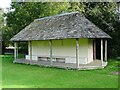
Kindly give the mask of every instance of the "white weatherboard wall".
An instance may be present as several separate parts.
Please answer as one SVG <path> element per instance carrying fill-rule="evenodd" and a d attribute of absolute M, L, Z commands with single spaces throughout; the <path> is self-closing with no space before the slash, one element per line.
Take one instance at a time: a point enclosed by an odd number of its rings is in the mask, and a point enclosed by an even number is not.
<path fill-rule="evenodd" d="M 93 60 L 93 39 L 89 39 L 88 42 L 89 43 L 88 46 L 88 55 L 89 59 L 88 57 L 88 63 L 92 62 Z"/>
<path fill-rule="evenodd" d="M 38 60 L 38 56 L 49 56 L 50 55 L 49 52 L 50 54 L 49 41 L 33 41 L 31 42 L 32 44 L 32 60 Z M 26 55 L 26 59 L 30 59 L 30 45 L 29 44 L 31 43 L 28 43 L 28 49 L 29 55 Z"/>
<path fill-rule="evenodd" d="M 53 56 L 66 57 L 65 63 L 76 63 L 76 57 L 75 59 L 76 55 L 76 43 L 75 39 L 65 39 L 63 40 L 55 40 L 51 41 L 54 43 L 52 43 L 53 49 Z"/>
<path fill-rule="evenodd" d="M 76 43 L 75 39 L 67 39 L 63 40 L 53 40 L 52 43 L 53 48 L 52 46 L 53 50 L 53 56 L 57 56 L 70 57 L 75 57 L 76 53 L 75 55 L 76 51 L 76 45 L 75 41 Z"/>
<path fill-rule="evenodd" d="M 79 62 L 82 64 L 87 64 L 88 60 L 88 39 L 79 39 Z"/>
<path fill-rule="evenodd" d="M 52 40 L 52 53 L 53 57 L 65 58 L 65 63 L 76 63 L 76 40 L 74 39 L 65 39 L 63 40 Z M 89 42 L 89 39 L 79 39 L 79 59 L 80 64 L 86 64 L 92 61 L 93 57 L 93 53 L 92 50 L 93 50 L 92 46 L 92 42 L 93 41 Z M 46 41 L 32 41 L 32 56 L 33 54 L 32 59 L 34 60 L 38 60 L 37 57 L 40 56 L 48 56 L 49 58 L 50 54 L 50 49 L 49 42 L 48 40 Z M 26 55 L 26 59 L 30 59 L 30 55 L 29 57 L 30 53 L 29 55 Z M 30 50 L 29 48 L 31 47 L 28 47 L 28 50 Z"/>

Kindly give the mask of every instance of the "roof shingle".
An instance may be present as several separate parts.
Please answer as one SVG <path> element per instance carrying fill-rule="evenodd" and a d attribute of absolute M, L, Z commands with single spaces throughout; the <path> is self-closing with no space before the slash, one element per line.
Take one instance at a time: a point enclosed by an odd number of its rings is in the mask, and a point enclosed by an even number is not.
<path fill-rule="evenodd" d="M 111 38 L 111 37 L 99 28 L 96 26 L 86 18 L 84 16 L 77 12 L 73 12 L 69 13 L 61 14 L 58 15 L 42 18 L 34 20 L 34 21 L 22 30 L 12 38 L 11 37 L 11 41 L 20 41 L 37 40 L 42 40 L 59 39 L 76 38 Z"/>

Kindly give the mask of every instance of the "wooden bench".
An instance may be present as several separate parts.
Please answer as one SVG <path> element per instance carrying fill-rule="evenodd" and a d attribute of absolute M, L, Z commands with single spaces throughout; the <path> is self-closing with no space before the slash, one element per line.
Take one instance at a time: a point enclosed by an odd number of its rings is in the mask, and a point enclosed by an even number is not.
<path fill-rule="evenodd" d="M 56 62 L 65 63 L 65 57 L 55 56 L 53 56 L 52 59 L 53 62 Z M 38 61 L 50 61 L 50 56 L 38 56 Z"/>

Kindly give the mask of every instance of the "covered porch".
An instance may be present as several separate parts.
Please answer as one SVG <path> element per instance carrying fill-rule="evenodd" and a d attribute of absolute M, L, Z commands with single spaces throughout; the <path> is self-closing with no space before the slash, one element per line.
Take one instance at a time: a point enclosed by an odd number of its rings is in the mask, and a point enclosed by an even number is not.
<path fill-rule="evenodd" d="M 107 64 L 107 41 L 106 39 L 102 39 L 98 40 L 100 41 L 100 56 L 99 60 L 98 58 L 96 58 L 97 53 L 96 55 L 97 52 L 98 54 L 96 46 L 97 40 L 93 40 L 93 61 L 89 63 L 85 64 L 80 64 L 80 59 L 81 59 L 85 60 L 83 58 L 79 57 L 80 53 L 79 48 L 80 45 L 77 38 L 76 40 L 76 45 L 75 49 L 76 53 L 75 57 L 74 57 L 76 61 L 76 63 L 67 63 L 65 62 L 66 58 L 69 58 L 67 57 L 62 57 L 56 56 L 58 57 L 53 56 L 52 45 L 52 40 L 49 40 L 50 55 L 48 56 L 38 56 L 38 60 L 33 60 L 34 55 L 33 57 L 32 52 L 32 45 L 31 41 L 27 42 L 30 44 L 28 46 L 30 47 L 29 50 L 30 48 L 29 53 L 30 57 L 29 59 L 23 58 L 19 59 L 18 56 L 18 42 L 14 42 L 15 49 L 14 50 L 14 61 L 12 62 L 17 63 L 27 64 L 34 65 L 43 66 L 56 67 L 61 68 L 76 69 L 93 69 L 104 68 Z M 69 57 L 70 60 L 72 60 L 72 57 Z"/>
<path fill-rule="evenodd" d="M 79 67 L 76 67 L 76 64 L 67 63 L 57 62 L 53 62 L 52 65 L 50 61 L 38 61 L 32 60 L 22 59 L 18 59 L 13 62 L 15 63 L 25 64 L 36 65 L 40 66 L 53 67 L 61 68 L 70 69 L 78 69 L 82 70 L 93 69 L 97 69 L 104 68 L 107 64 L 107 62 L 103 61 L 102 65 L 100 60 L 95 60 L 92 62 L 88 64 L 79 64 Z"/>

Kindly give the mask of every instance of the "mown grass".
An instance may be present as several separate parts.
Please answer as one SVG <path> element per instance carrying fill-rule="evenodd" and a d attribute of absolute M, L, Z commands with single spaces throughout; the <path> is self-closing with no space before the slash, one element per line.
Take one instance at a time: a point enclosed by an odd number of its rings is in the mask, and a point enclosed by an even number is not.
<path fill-rule="evenodd" d="M 13 59 L 8 56 L 6 56 L 3 61 L 3 58 L 2 61 L 2 87 L 5 88 L 117 88 L 118 86 L 118 75 L 112 74 L 112 72 L 117 72 L 118 70 L 118 62 L 120 65 L 120 61 L 114 59 L 110 59 L 109 61 L 109 65 L 106 68 L 97 70 L 84 70 L 80 71 L 76 70 L 67 70 L 55 68 L 51 68 L 35 66 L 31 65 L 18 64 L 14 64 L 12 63 Z"/>

